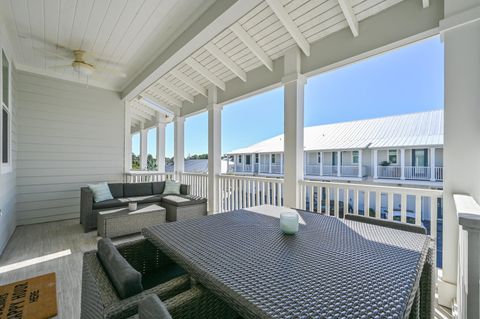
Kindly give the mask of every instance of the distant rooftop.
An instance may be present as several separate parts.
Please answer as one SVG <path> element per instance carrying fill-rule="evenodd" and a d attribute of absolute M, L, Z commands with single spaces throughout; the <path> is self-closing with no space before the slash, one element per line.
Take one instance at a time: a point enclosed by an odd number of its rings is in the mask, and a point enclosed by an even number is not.
<path fill-rule="evenodd" d="M 306 127 L 304 131 L 304 151 L 318 151 L 374 148 L 443 146 L 443 131 L 444 115 L 443 110 L 431 111 L 369 119 Z M 228 154 L 262 153 L 283 152 L 284 140 L 283 134 L 240 149 L 234 150 Z"/>

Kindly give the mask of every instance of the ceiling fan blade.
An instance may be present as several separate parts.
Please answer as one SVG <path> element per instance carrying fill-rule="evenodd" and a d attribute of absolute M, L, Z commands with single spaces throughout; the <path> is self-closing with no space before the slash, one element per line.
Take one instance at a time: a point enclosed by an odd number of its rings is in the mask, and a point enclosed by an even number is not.
<path fill-rule="evenodd" d="M 52 69 L 61 69 L 69 67 L 72 67 L 72 65 L 70 64 L 66 65 L 62 65 L 50 66 L 47 68 Z"/>
<path fill-rule="evenodd" d="M 96 66 L 96 70 L 97 70 L 102 73 L 107 73 L 112 75 L 115 76 L 124 78 L 127 77 L 127 74 L 119 70 L 113 68 L 97 67 Z"/>
<path fill-rule="evenodd" d="M 72 57 L 68 57 L 60 54 L 53 51 L 46 50 L 36 47 L 34 47 L 34 51 L 35 50 L 47 55 L 54 56 L 61 59 L 68 61 L 72 61 Z"/>

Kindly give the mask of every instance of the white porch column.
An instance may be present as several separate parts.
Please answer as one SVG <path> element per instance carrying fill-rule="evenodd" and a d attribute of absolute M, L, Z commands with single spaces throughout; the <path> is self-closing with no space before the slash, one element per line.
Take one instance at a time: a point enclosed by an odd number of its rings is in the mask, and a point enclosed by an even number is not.
<path fill-rule="evenodd" d="M 430 181 L 434 182 L 436 181 L 435 172 L 435 161 L 436 163 L 435 154 L 435 148 L 430 148 Z"/>
<path fill-rule="evenodd" d="M 282 153 L 280 153 L 280 174 L 284 173 L 284 154 Z"/>
<path fill-rule="evenodd" d="M 361 178 L 363 177 L 362 166 L 362 150 L 360 150 L 362 149 L 358 150 L 358 177 Z"/>
<path fill-rule="evenodd" d="M 342 160 L 341 155 L 342 157 L 342 153 L 341 151 L 337 151 L 337 176 L 340 177 L 341 175 L 341 166 Z"/>
<path fill-rule="evenodd" d="M 304 86 L 306 82 L 306 78 L 300 73 L 301 55 L 300 51 L 298 47 L 290 48 L 285 54 L 284 59 L 284 76 L 281 81 L 284 85 L 284 154 L 285 158 L 284 167 L 284 206 L 296 208 L 300 207 L 300 192 L 299 181 L 303 179 L 304 139 Z"/>
<path fill-rule="evenodd" d="M 166 123 L 160 121 L 160 118 L 157 124 L 157 133 L 156 137 L 157 145 L 156 155 L 157 169 L 158 172 L 163 173 L 165 172 L 165 146 L 166 134 L 165 136 Z"/>
<path fill-rule="evenodd" d="M 323 176 L 323 169 L 324 157 L 324 153 L 322 152 L 320 152 L 320 176 Z"/>
<path fill-rule="evenodd" d="M 270 175 L 272 172 L 271 164 L 272 162 L 272 153 L 270 153 L 269 156 L 268 172 Z"/>
<path fill-rule="evenodd" d="M 211 85 L 208 89 L 208 103 L 207 107 L 208 113 L 208 213 L 212 214 L 219 211 L 219 200 L 218 196 L 219 190 L 219 176 L 221 173 L 221 117 L 222 105 L 217 104 L 217 87 Z"/>
<path fill-rule="evenodd" d="M 178 176 L 184 172 L 184 162 L 185 158 L 184 153 L 184 127 L 185 117 L 176 116 L 174 120 L 174 173 Z"/>
<path fill-rule="evenodd" d="M 144 128 L 143 123 L 141 124 L 140 137 L 140 169 L 143 171 L 147 170 L 147 155 L 148 157 L 147 150 L 147 136 L 148 130 Z"/>
<path fill-rule="evenodd" d="M 132 166 L 132 126 L 130 112 L 130 104 L 127 102 L 124 103 L 125 111 L 125 155 L 124 153 L 125 159 L 124 169 L 125 173 L 127 173 L 131 170 Z"/>
<path fill-rule="evenodd" d="M 478 162 L 480 155 L 480 148 L 478 144 L 480 137 L 480 127 L 478 121 L 480 117 L 480 109 L 479 105 L 480 97 L 480 65 L 479 61 L 480 53 L 480 0 L 445 0 L 444 6 L 445 14 L 445 19 L 440 22 L 440 31 L 444 40 L 445 94 L 444 125 L 445 129 L 444 140 L 444 182 L 443 243 L 443 267 L 442 276 L 438 284 L 439 301 L 440 305 L 450 306 L 456 295 L 458 247 L 458 222 L 452 195 L 456 193 L 463 194 L 470 194 L 476 201 L 480 203 L 480 166 Z"/>
<path fill-rule="evenodd" d="M 251 163 L 250 161 L 251 165 L 251 172 L 254 173 L 255 161 L 255 154 L 251 154 L 250 157 L 251 155 Z"/>
<path fill-rule="evenodd" d="M 373 178 L 376 179 L 378 178 L 378 151 L 379 150 L 375 149 L 373 151 L 373 170 L 374 174 Z"/>
<path fill-rule="evenodd" d="M 405 149 L 401 148 L 403 149 L 400 149 L 400 154 L 401 172 L 401 180 L 405 180 Z"/>

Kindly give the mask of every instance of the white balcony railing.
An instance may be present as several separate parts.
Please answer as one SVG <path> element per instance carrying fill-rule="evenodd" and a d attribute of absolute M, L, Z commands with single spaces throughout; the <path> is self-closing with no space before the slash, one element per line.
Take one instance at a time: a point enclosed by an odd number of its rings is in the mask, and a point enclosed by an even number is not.
<path fill-rule="evenodd" d="M 443 181 L 443 167 L 435 167 L 435 180 L 438 181 Z"/>
<path fill-rule="evenodd" d="M 305 167 L 305 175 L 312 176 L 321 176 L 321 173 L 320 164 L 306 164 Z"/>
<path fill-rule="evenodd" d="M 334 165 L 324 165 L 323 168 L 323 176 L 337 176 L 338 174 L 338 166 Z"/>
<path fill-rule="evenodd" d="M 401 166 L 383 166 L 379 165 L 378 167 L 377 165 L 377 173 L 379 178 L 396 179 L 400 179 L 401 177 Z"/>
<path fill-rule="evenodd" d="M 280 164 L 271 164 L 271 174 L 283 174 L 283 170 Z"/>
<path fill-rule="evenodd" d="M 405 166 L 405 179 L 410 180 L 430 180 L 431 175 L 430 174 L 431 172 L 430 167 L 426 166 Z"/>
<path fill-rule="evenodd" d="M 186 172 L 178 174 L 175 174 L 170 172 L 166 173 L 162 173 L 154 171 L 132 171 L 125 174 L 125 181 L 129 183 L 156 182 L 170 180 L 175 180 L 190 186 L 190 194 L 197 196 L 208 198 L 208 175 L 205 173 L 190 173 Z"/>

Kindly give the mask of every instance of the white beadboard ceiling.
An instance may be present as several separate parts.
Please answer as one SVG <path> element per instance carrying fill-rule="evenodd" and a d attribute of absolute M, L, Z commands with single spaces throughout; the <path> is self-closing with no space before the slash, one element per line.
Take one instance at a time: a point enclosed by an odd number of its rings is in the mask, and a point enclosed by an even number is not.
<path fill-rule="evenodd" d="M 350 28 L 353 38 L 359 35 L 358 25 L 363 20 L 368 18 L 404 0 L 265 0 L 237 21 L 232 21 L 232 27 L 220 31 L 213 39 L 145 90 L 140 95 L 154 101 L 159 105 L 170 107 L 174 109 L 182 106 L 183 101 L 188 101 L 198 94 L 206 94 L 207 87 L 212 84 L 223 90 L 227 81 L 237 77 L 245 81 L 245 74 L 253 69 L 264 66 L 270 69 L 272 61 L 280 57 L 292 46 L 297 45 L 308 55 L 310 44 L 344 28 Z"/>
<path fill-rule="evenodd" d="M 87 78 L 75 73 L 72 68 L 56 68 L 56 66 L 68 65 L 70 61 L 41 52 L 52 51 L 62 55 L 71 55 L 71 50 L 81 49 L 94 54 L 87 60 L 96 66 L 118 70 L 127 74 L 126 78 L 117 77 L 110 74 L 96 73 L 88 79 L 89 84 L 119 90 L 149 62 L 163 50 L 212 4 L 214 0 L 53 0 L 0 0 L 0 20 L 4 21 L 15 51 L 15 62 L 18 68 L 42 74 L 87 83 Z"/>

